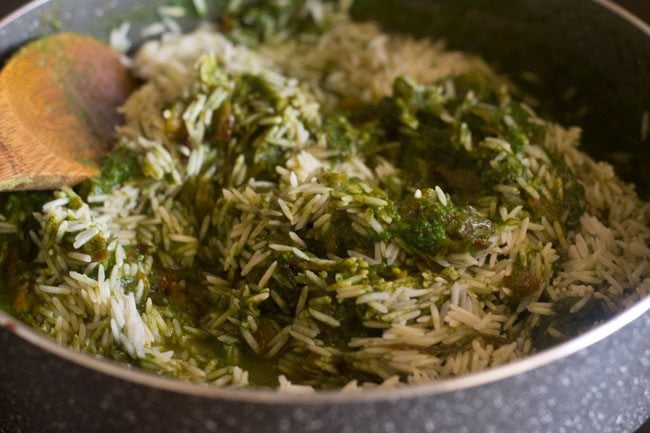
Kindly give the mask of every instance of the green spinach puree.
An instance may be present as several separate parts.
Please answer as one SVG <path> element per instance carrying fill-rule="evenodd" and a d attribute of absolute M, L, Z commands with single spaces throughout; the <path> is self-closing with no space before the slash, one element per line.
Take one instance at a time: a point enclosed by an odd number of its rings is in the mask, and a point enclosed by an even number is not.
<path fill-rule="evenodd" d="M 333 171 L 323 171 L 318 181 L 332 189 L 333 194 L 362 195 L 382 205 L 368 210 L 385 223 L 385 230 L 365 238 L 351 227 L 345 217 L 333 210 L 333 225 L 338 228 L 324 236 L 305 237 L 306 250 L 345 257 L 349 249 L 370 253 L 375 241 L 396 241 L 410 256 L 399 266 L 372 265 L 350 258 L 333 265 L 343 278 L 364 269 L 371 285 L 402 278 L 418 278 L 423 268 L 445 275 L 449 271 L 434 260 L 450 254 L 470 253 L 487 248 L 496 229 L 503 223 L 494 209 L 520 206 L 537 220 L 543 216 L 560 221 L 569 229 L 575 228 L 585 209 L 583 188 L 561 160 L 551 155 L 550 169 L 564 184 L 563 197 L 496 196 L 493 186 L 504 185 L 520 190 L 520 179 L 532 184 L 518 155 L 529 142 L 542 143 L 546 126 L 522 103 L 510 95 L 505 88 L 496 88 L 473 76 L 463 76 L 434 85 L 422 85 L 402 76 L 395 81 L 392 95 L 375 104 L 360 104 L 325 114 L 321 125 L 313 126 L 326 142 L 333 161 L 346 161 L 355 158 L 390 161 L 398 170 L 371 188 L 357 178 Z M 258 125 L 247 125 L 242 122 L 260 99 L 277 111 L 289 102 L 260 76 L 244 74 L 230 77 L 232 88 L 206 133 L 221 169 L 216 179 L 190 179 L 179 191 L 178 200 L 199 220 L 217 210 L 213 205 L 223 199 L 221 190 L 239 155 L 245 155 L 250 174 L 263 181 L 278 181 L 275 165 L 283 165 L 291 153 L 260 138 L 265 130 Z M 251 370 L 260 384 L 272 384 L 277 373 L 273 362 L 256 357 L 240 342 L 225 345 L 200 329 L 201 319 L 221 303 L 191 288 L 203 269 L 209 271 L 212 264 L 197 260 L 191 270 L 168 268 L 156 260 L 147 284 L 153 302 L 164 306 L 165 313 L 193 330 L 176 342 L 178 349 L 191 351 L 197 357 L 242 365 Z M 3 306 L 35 326 L 40 326 L 33 312 L 38 300 L 34 293 L 35 282 L 31 270 L 38 251 L 28 237 L 38 226 L 31 217 L 52 195 L 44 193 L 14 193 L 1 196 L 0 214 L 21 228 L 14 234 L 3 236 Z M 99 178 L 87 181 L 68 194 L 79 200 L 110 192 L 123 185 L 142 181 L 147 170 L 133 150 L 120 146 L 107 156 Z M 325 292 L 312 294 L 310 305 L 324 310 L 341 323 L 321 337 L 326 344 L 345 352 L 350 338 L 378 334 L 359 325 L 367 313 L 362 308 L 334 301 Z M 262 346 L 291 321 L 282 308 L 249 306 L 260 319 L 256 337 Z M 295 292 L 302 283 L 297 276 L 301 264 L 284 252 L 274 257 L 279 263 L 275 275 L 278 292 Z M 165 111 L 167 135 L 180 142 L 190 139 L 182 117 L 188 102 L 179 99 Z M 511 287 L 523 297 L 536 289 L 525 271 Z M 110 261 L 106 243 L 98 242 L 83 249 L 98 261 Z M 214 64 L 204 64 L 203 86 L 212 86 L 214 77 L 224 73 Z M 152 252 L 155 246 L 139 243 L 126 252 L 133 257 Z M 272 240 L 280 244 L 291 243 L 286 232 L 272 233 Z M 129 357 L 117 346 L 104 355 L 125 360 Z M 140 365 L 159 369 L 141 359 Z M 227 142 L 237 143 L 235 150 L 228 147 Z M 135 284 L 127 279 L 127 287 Z"/>

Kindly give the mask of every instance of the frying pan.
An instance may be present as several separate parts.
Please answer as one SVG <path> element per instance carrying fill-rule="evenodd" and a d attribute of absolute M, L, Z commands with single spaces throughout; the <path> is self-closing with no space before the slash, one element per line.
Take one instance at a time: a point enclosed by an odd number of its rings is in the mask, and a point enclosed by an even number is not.
<path fill-rule="evenodd" d="M 480 373 L 424 385 L 351 394 L 321 392 L 310 395 L 292 395 L 260 390 L 215 389 L 164 378 L 64 348 L 0 310 L 0 432 L 257 432 L 380 432 L 385 433 L 464 432 L 513 433 L 632 432 L 650 416 L 650 298 L 646 298 L 622 313 L 577 338 L 523 360 Z M 643 112 L 650 109 L 650 28 L 607 0 L 360 0 L 353 13 L 360 19 L 376 19 L 390 32 L 403 32 L 446 39 L 450 47 L 478 53 L 539 100 L 541 110 L 564 123 L 584 126 L 586 150 L 599 159 L 626 152 L 634 156 L 616 167 L 624 178 L 635 182 L 647 199 L 649 143 L 641 141 L 639 131 Z M 110 29 L 125 19 L 134 23 L 132 34 L 155 20 L 154 9 L 167 0 L 37 0 L 0 22 L 0 55 L 4 58 L 31 39 L 59 30 L 85 32 L 105 39 Z M 521 79 L 523 71 L 536 74 L 541 79 L 532 84 Z M 574 98 L 560 98 L 570 87 Z M 191 29 L 191 20 L 182 24 Z"/>

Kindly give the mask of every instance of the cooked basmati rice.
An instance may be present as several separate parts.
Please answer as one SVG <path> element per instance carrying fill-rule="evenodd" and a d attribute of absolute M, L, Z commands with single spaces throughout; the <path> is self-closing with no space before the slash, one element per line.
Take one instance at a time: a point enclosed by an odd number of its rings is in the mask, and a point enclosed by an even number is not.
<path fill-rule="evenodd" d="M 497 201 L 485 204 L 485 213 L 500 221 L 483 246 L 469 251 L 418 257 L 404 238 L 387 238 L 394 216 L 384 211 L 391 203 L 375 192 L 400 176 L 400 169 L 385 159 L 372 165 L 359 156 L 331 163 L 331 151 L 313 131 L 324 113 L 350 100 L 370 104 L 392 94 L 395 80 L 404 75 L 426 85 L 466 73 L 476 73 L 491 83 L 502 82 L 481 60 L 425 40 L 385 34 L 374 24 L 361 24 L 339 17 L 326 32 L 252 47 L 240 46 L 208 26 L 182 36 L 173 19 L 186 15 L 183 7 L 160 8 L 161 22 L 144 30 L 147 36 L 166 32 L 159 41 L 145 43 L 133 60 L 133 72 L 146 82 L 123 107 L 127 122 L 119 130 L 119 144 L 135 154 L 144 177 L 83 198 L 70 188 L 59 191 L 34 216 L 37 226 L 24 236 L 38 251 L 33 271 L 34 293 L 26 286 L 17 287 L 13 307 L 35 326 L 73 348 L 118 359 L 186 380 L 220 386 L 274 386 L 285 392 L 310 393 L 316 388 L 338 387 L 345 391 L 425 382 L 481 370 L 523 357 L 543 347 L 542 339 L 568 339 L 560 315 L 585 317 L 598 301 L 607 314 L 589 319 L 588 328 L 650 293 L 649 206 L 638 199 L 632 186 L 621 182 L 608 164 L 595 161 L 579 150 L 580 130 L 541 121 L 528 106 L 526 112 L 546 129 L 545 142 L 527 141 L 517 156 L 527 171 L 510 183 L 497 183 L 490 189 L 506 204 L 497 208 Z M 258 101 L 259 111 L 251 112 L 242 122 L 266 128 L 255 146 L 276 146 L 288 155 L 272 169 L 277 180 L 265 179 L 243 155 L 234 156 L 231 167 L 222 166 L 208 136 L 215 114 L 224 108 L 238 73 L 262 77 L 269 91 L 289 102 L 277 110 Z M 565 181 L 552 169 L 549 154 L 564 162 L 585 189 L 586 210 L 575 228 L 568 229 L 552 214 L 537 217 L 525 209 L 526 202 L 562 197 Z M 490 163 L 496 171 L 514 154 L 512 143 L 493 136 L 482 141 L 462 122 L 458 141 L 467 152 L 487 147 L 499 153 Z M 344 246 L 344 254 L 309 248 L 315 238 L 335 239 L 343 230 L 354 230 L 354 238 L 371 240 L 372 248 L 361 251 Z M 22 215 L 16 222 L 0 216 L 0 263 L 7 263 L 9 243 L 31 215 Z M 455 199 L 439 185 L 410 189 L 412 200 L 432 199 L 445 208 Z M 189 101 L 181 115 L 188 138 L 180 144 L 168 132 L 178 98 Z M 359 181 L 345 191 L 322 180 L 325 167 Z M 197 194 L 183 201 L 184 189 L 218 184 L 214 203 Z M 130 46 L 127 24 L 111 33 L 111 43 L 125 52 Z M 458 90 L 447 80 L 437 88 L 442 97 L 453 98 Z M 241 368 L 255 360 L 273 368 L 265 373 Z M 313 21 L 323 22 L 325 11 L 310 2 Z M 198 14 L 205 13 L 205 1 L 193 0 Z M 417 261 L 418 276 L 403 271 Z M 519 127 L 512 116 L 503 118 L 509 128 Z M 453 115 L 443 112 L 441 122 L 455 123 Z M 517 285 L 529 287 L 529 293 L 515 294 Z M 647 119 L 644 115 L 641 135 L 647 135 Z M 470 91 L 466 100 L 473 104 L 477 97 Z M 377 269 L 394 274 L 380 278 Z M 211 88 L 200 81 L 215 80 Z"/>

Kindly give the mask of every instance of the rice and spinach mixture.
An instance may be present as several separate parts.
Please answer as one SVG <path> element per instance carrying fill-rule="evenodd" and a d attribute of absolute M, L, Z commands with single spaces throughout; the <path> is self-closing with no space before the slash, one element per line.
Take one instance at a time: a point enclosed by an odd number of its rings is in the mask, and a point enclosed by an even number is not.
<path fill-rule="evenodd" d="M 262 386 L 297 392 L 337 388 L 346 390 L 427 382 L 477 371 L 518 359 L 583 332 L 646 296 L 650 290 L 648 205 L 637 198 L 634 187 L 619 180 L 609 164 L 594 161 L 579 149 L 580 129 L 562 127 L 537 115 L 528 99 L 478 59 L 426 40 L 383 34 L 375 24 L 353 22 L 334 4 L 302 0 L 267 9 L 233 1 L 218 29 L 206 26 L 186 36 L 172 32 L 145 44 L 132 60 L 132 72 L 145 82 L 124 107 L 126 123 L 118 129 L 118 143 L 103 163 L 100 177 L 56 192 L 6 194 L 0 197 L 0 249 L 2 306 L 58 341 L 73 348 L 186 380 L 218 386 Z"/>

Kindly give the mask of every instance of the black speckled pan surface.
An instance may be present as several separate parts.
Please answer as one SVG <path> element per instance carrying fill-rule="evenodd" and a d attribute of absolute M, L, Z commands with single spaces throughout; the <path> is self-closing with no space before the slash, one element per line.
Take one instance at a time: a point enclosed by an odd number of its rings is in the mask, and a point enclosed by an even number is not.
<path fill-rule="evenodd" d="M 449 432 L 561 433 L 632 432 L 650 416 L 650 299 L 646 299 L 629 310 L 583 336 L 522 361 L 482 373 L 430 385 L 355 395 L 321 393 L 311 396 L 289 396 L 259 391 L 215 390 L 150 375 L 64 349 L 0 311 L 0 432 L 191 432 L 250 433 L 291 432 L 404 433 Z M 650 109 L 650 30 L 603 0 L 415 0 L 385 1 L 361 0 L 356 13 L 361 18 L 375 17 L 389 30 L 447 38 L 450 46 L 480 53 L 516 81 L 522 71 L 533 71 L 541 77 L 543 85 L 528 89 L 541 99 L 575 86 L 576 98 L 544 106 L 565 123 L 576 123 L 585 127 L 585 147 L 601 159 L 620 151 L 632 151 L 637 156 L 632 163 L 618 168 L 623 176 L 636 181 L 642 191 L 650 178 L 649 144 L 638 139 L 642 112 Z M 167 0 L 40 0 L 0 23 L 0 57 L 5 57 L 27 41 L 60 28 L 106 37 L 110 28 L 126 18 L 141 27 L 151 22 L 153 9 Z M 577 116 L 582 107 L 590 108 Z"/>

